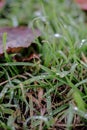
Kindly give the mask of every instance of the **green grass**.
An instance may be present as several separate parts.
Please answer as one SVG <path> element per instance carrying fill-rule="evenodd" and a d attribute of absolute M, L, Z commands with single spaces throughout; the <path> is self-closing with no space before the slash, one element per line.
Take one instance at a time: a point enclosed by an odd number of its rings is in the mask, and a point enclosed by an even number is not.
<path fill-rule="evenodd" d="M 86 129 L 87 127 L 87 66 L 87 26 L 85 20 L 85 16 L 83 12 L 70 0 L 37 0 L 39 1 L 33 0 L 25 0 L 27 1 L 19 0 L 21 1 L 14 0 L 9 3 L 11 4 L 7 3 L 11 0 L 8 0 L 5 8 L 0 11 L 0 26 L 10 26 L 25 25 L 31 27 L 32 29 L 37 28 L 41 31 L 41 35 L 40 39 L 36 39 L 35 41 L 37 49 L 32 46 L 28 48 L 28 51 L 33 48 L 40 56 L 40 60 L 33 60 L 29 62 L 16 62 L 12 59 L 12 55 L 5 53 L 5 57 L 0 62 L 0 127 L 4 130 L 20 130 L 18 129 L 24 130 L 33 129 L 37 130 L 64 129 L 70 130 L 77 129 Z M 3 36 L 3 43 L 5 46 L 6 38 L 5 33 Z"/>

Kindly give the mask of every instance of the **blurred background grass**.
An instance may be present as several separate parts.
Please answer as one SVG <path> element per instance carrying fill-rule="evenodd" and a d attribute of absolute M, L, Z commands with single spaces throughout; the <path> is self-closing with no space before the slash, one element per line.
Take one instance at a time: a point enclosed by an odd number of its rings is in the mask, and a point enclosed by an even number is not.
<path fill-rule="evenodd" d="M 77 7 L 72 0 L 65 0 L 67 1 L 61 0 L 57 0 L 53 1 L 47 0 L 28 0 L 24 1 L 24 0 L 2 0 L 2 3 L 4 3 L 4 1 L 5 1 L 5 4 L 3 6 L 0 10 L 0 25 L 2 26 L 7 25 L 12 26 L 25 25 L 29 25 L 32 20 L 37 17 L 43 17 L 45 15 L 44 12 L 43 8 L 42 8 L 41 4 L 43 4 L 47 12 L 45 13 L 47 13 L 45 17 L 47 16 L 51 21 L 53 17 L 52 14 L 54 10 L 55 15 L 60 16 L 66 15 L 66 17 L 68 16 L 69 18 L 69 15 L 76 19 L 79 19 L 79 21 L 83 21 L 83 16 L 82 16 L 83 14 L 82 13 Z"/>

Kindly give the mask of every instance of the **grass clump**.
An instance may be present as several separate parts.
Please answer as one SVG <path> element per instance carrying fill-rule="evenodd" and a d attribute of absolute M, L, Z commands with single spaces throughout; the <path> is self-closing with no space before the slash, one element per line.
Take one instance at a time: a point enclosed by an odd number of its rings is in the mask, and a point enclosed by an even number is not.
<path fill-rule="evenodd" d="M 28 62 L 14 62 L 14 60 L 9 61 L 0 63 L 0 128 L 8 130 L 24 130 L 33 129 L 37 130 L 56 129 L 73 129 L 86 129 L 87 127 L 87 83 L 87 67 L 86 40 L 87 42 L 86 33 L 87 27 L 85 22 L 84 15 L 72 1 L 66 0 L 67 1 L 61 0 L 49 0 L 45 1 L 39 0 L 36 4 L 36 0 L 25 1 L 22 0 L 18 1 L 11 1 L 8 8 L 9 10 L 9 14 L 4 14 L 6 10 L 4 8 L 1 13 L 5 15 L 4 22 L 3 26 L 5 26 L 5 22 L 8 21 L 8 26 L 15 26 L 12 19 L 16 17 L 17 25 L 26 25 L 32 27 L 32 28 L 37 27 L 42 33 L 41 37 L 34 41 L 37 47 L 35 50 L 35 46 L 32 46 L 36 53 L 40 55 L 40 59 L 35 59 L 35 58 Z M 1 14 L 1 21 L 3 21 L 3 18 Z M 2 22 L 0 22 L 0 25 L 2 25 Z M 14 71 L 16 66 L 16 72 Z"/>

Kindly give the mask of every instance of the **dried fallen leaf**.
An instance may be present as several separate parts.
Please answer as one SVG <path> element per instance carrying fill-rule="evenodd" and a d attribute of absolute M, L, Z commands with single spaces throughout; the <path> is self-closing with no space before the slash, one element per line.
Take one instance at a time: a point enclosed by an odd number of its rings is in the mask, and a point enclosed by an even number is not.
<path fill-rule="evenodd" d="M 26 27 L 22 27 L 12 28 L 7 27 L 5 28 L 0 28 L 0 57 L 3 53 L 4 55 L 4 48 L 2 40 L 3 33 L 6 32 L 7 34 L 7 40 L 5 50 L 6 48 L 7 53 L 14 53 L 18 52 L 23 48 L 28 48 L 32 43 L 35 39 L 36 38 L 40 36 L 40 31 L 38 30 L 33 30 Z"/>
<path fill-rule="evenodd" d="M 1 10 L 4 6 L 6 2 L 6 0 L 0 0 L 0 8 Z"/>
<path fill-rule="evenodd" d="M 78 5 L 79 5 L 82 10 L 87 10 L 87 0 L 75 0 Z"/>

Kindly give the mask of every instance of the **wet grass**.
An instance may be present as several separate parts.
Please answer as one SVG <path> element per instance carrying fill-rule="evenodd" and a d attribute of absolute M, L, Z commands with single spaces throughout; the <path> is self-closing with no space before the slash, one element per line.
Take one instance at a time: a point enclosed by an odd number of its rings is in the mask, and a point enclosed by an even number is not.
<path fill-rule="evenodd" d="M 27 48 L 29 52 L 32 47 L 36 53 L 40 55 L 40 59 L 35 59 L 35 58 L 28 62 L 15 62 L 12 58 L 9 62 L 7 57 L 12 57 L 12 55 L 5 54 L 5 61 L 0 63 L 0 128 L 7 130 L 24 130 L 33 129 L 37 130 L 64 129 L 71 130 L 86 129 L 87 127 L 87 66 L 87 25 L 86 25 L 84 13 L 80 11 L 76 5 L 69 0 L 63 1 L 65 0 L 38 0 L 38 3 L 34 0 L 27 0 L 25 1 L 21 0 L 18 2 L 14 1 L 9 4 L 5 8 L 1 10 L 1 14 L 0 25 L 3 26 L 13 26 L 24 25 L 28 26 L 32 28 L 38 28 L 42 33 L 40 38 L 35 40 L 34 43 L 36 43 L 36 49 L 33 45 L 31 48 Z M 6 14 L 6 9 L 9 11 Z"/>

